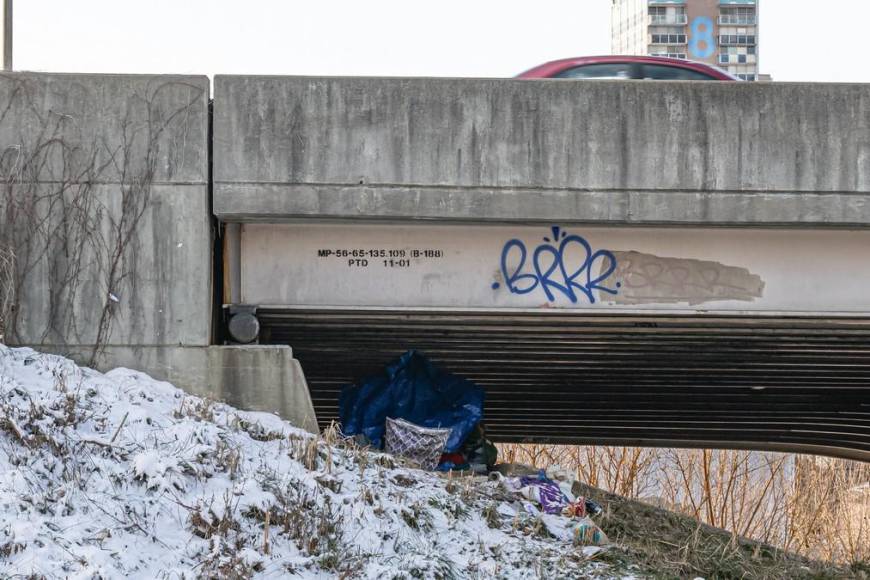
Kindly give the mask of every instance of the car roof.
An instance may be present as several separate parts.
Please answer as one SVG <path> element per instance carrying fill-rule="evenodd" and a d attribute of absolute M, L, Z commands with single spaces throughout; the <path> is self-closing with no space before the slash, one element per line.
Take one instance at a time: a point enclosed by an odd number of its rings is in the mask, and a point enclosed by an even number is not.
<path fill-rule="evenodd" d="M 515 78 L 549 78 L 565 69 L 583 65 L 603 63 L 638 63 L 657 64 L 693 70 L 711 75 L 721 80 L 739 80 L 737 77 L 718 67 L 705 63 L 683 59 L 665 57 L 632 55 L 603 55 L 601 56 L 592 56 L 568 58 L 551 61 L 532 68 L 520 74 Z"/>

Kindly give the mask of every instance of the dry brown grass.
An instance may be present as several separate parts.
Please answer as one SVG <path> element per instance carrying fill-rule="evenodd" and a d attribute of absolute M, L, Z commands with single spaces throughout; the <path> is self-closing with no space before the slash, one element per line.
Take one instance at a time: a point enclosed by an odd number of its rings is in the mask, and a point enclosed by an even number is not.
<path fill-rule="evenodd" d="M 636 499 L 692 517 L 705 524 L 811 558 L 847 565 L 866 571 L 870 555 L 870 464 L 839 459 L 737 450 L 661 449 L 603 446 L 501 445 L 500 456 L 503 461 L 529 464 L 539 468 L 557 465 L 575 472 L 578 479 L 592 486 L 629 498 Z"/>
<path fill-rule="evenodd" d="M 600 554 L 600 559 L 613 564 L 628 564 L 637 566 L 641 577 L 661 579 L 702 577 L 712 579 L 805 580 L 867 578 L 846 567 L 812 560 L 763 543 L 745 539 L 718 528 L 701 523 L 693 517 L 666 510 L 587 486 L 580 485 L 581 493 L 600 502 L 606 510 L 595 518 L 612 540 L 616 541 L 616 546 Z"/>

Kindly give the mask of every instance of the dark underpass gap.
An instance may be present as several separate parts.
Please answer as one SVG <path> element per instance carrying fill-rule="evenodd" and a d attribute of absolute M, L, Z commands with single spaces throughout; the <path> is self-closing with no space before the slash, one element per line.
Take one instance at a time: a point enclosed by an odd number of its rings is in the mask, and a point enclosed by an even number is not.
<path fill-rule="evenodd" d="M 449 371 L 466 376 L 486 389 L 485 419 L 488 433 L 496 441 L 578 444 L 620 444 L 644 446 L 735 447 L 816 452 L 870 461 L 870 320 L 850 318 L 663 316 L 508 313 L 467 313 L 334 310 L 259 309 L 258 316 L 262 325 L 261 342 L 291 345 L 304 370 L 321 426 L 337 418 L 338 395 L 342 386 L 373 374 L 407 349 L 418 349 Z"/>

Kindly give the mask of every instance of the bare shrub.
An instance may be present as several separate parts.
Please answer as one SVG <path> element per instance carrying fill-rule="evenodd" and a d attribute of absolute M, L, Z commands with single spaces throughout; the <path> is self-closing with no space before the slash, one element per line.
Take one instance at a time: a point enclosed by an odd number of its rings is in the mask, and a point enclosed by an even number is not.
<path fill-rule="evenodd" d="M 698 450 L 664 449 L 658 459 L 662 466 L 660 487 L 662 496 L 669 505 L 710 525 L 768 543 L 781 544 L 785 527 L 785 516 L 792 474 L 793 456 L 788 455 L 737 450 Z"/>
<path fill-rule="evenodd" d="M 787 522 L 786 547 L 812 557 L 833 561 L 853 563 L 870 562 L 870 464 L 825 457 L 801 456 L 796 459 L 792 493 L 787 508 Z"/>
<path fill-rule="evenodd" d="M 79 125 L 79 119 L 54 110 L 39 110 L 39 90 L 25 81 L 7 81 L 14 84 L 0 116 L 0 127 L 8 144 L 0 150 L 0 247 L 15 252 L 11 277 L 1 278 L 0 303 L 11 302 L 0 313 L 7 341 L 20 344 L 90 345 L 86 363 L 93 367 L 109 342 L 122 300 L 136 291 L 130 283 L 136 269 L 138 236 L 152 202 L 153 181 L 164 160 L 159 149 L 168 132 L 185 120 L 202 91 L 191 91 L 192 100 L 176 110 L 162 110 L 160 93 L 173 82 L 149 88 L 146 94 L 131 95 L 124 117 L 110 120 L 116 125 L 118 138 L 112 142 Z"/>

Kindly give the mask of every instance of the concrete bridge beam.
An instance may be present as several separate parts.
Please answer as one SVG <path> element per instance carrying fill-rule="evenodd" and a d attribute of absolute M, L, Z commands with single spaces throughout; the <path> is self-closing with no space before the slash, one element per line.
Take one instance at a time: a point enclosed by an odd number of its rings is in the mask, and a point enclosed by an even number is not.
<path fill-rule="evenodd" d="M 647 82 L 535 80 L 322 78 L 221 76 L 215 78 L 215 157 L 214 212 L 227 222 L 306 219 L 353 220 L 442 220 L 466 222 L 531 222 L 755 226 L 864 227 L 870 222 L 870 85 L 772 83 Z"/>

